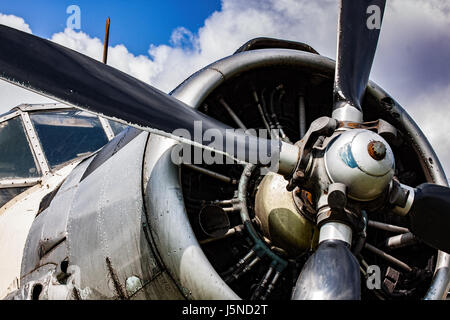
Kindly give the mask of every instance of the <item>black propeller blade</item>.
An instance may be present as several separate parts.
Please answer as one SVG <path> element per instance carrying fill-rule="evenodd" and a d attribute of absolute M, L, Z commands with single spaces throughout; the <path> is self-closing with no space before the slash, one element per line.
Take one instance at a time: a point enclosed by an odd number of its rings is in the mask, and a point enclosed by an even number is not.
<path fill-rule="evenodd" d="M 410 229 L 412 233 L 429 245 L 435 248 L 446 252 L 450 254 L 450 188 L 434 184 L 425 183 L 418 186 L 414 191 L 414 200 L 411 208 L 409 212 L 410 222 Z"/>
<path fill-rule="evenodd" d="M 380 21 L 375 21 L 381 29 L 381 20 L 385 6 L 385 0 L 341 0 L 338 27 L 338 43 L 334 90 L 334 98 L 335 102 L 332 117 L 342 121 L 362 122 L 361 100 L 367 84 L 377 45 L 380 28 L 371 28 L 372 24 L 368 23 L 369 15 L 373 10 L 378 11 Z M 341 241 L 326 240 L 321 243 L 316 251 L 308 260 L 300 275 L 295 288 L 293 299 L 329 299 L 333 300 L 342 299 L 360 299 L 360 287 L 359 264 L 347 245 Z"/>
<path fill-rule="evenodd" d="M 299 277 L 293 293 L 292 299 L 297 300 L 360 300 L 360 274 L 359 263 L 348 248 L 348 244 L 343 241 L 337 240 L 327 240 L 320 243 L 318 248 L 305 264 Z"/>
<path fill-rule="evenodd" d="M 114 68 L 52 42 L 5 26 L 0 25 L 0 78 L 12 83 L 72 106 L 145 130 L 180 140 L 172 132 L 177 129 L 184 129 L 189 132 L 191 141 L 181 140 L 185 142 L 227 154 L 236 159 L 259 164 L 260 147 L 269 149 L 272 159 L 276 160 L 282 144 L 280 141 L 260 139 L 253 136 L 226 132 L 227 126 L 203 114 L 170 96 Z M 201 136 L 208 129 L 219 130 L 222 141 L 192 141 L 197 131 Z M 201 121 L 201 128 L 195 131 L 194 121 Z M 209 145 L 213 142 L 214 146 Z"/>
<path fill-rule="evenodd" d="M 339 120 L 346 121 L 354 121 L 356 119 L 348 114 L 348 112 L 355 114 L 359 111 L 362 121 L 361 106 L 361 100 L 368 82 L 370 71 L 374 57 L 379 36 L 381 24 L 385 6 L 385 0 L 342 0 L 340 3 L 340 10 L 338 28 L 338 43 L 334 91 L 334 99 L 335 101 L 333 113 Z M 341 114 L 345 110 L 337 110 L 344 107 L 350 108 L 345 115 Z M 351 110 L 352 107 L 357 110 Z"/>

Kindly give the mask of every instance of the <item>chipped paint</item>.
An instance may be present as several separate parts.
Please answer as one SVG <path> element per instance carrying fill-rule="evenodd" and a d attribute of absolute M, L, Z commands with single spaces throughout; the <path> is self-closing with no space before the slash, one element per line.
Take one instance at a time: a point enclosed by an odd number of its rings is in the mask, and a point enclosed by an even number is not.
<path fill-rule="evenodd" d="M 351 149 L 351 143 L 346 143 L 339 151 L 339 153 L 340 157 L 345 164 L 349 167 L 351 168 L 355 168 L 358 166 L 352 154 Z"/>

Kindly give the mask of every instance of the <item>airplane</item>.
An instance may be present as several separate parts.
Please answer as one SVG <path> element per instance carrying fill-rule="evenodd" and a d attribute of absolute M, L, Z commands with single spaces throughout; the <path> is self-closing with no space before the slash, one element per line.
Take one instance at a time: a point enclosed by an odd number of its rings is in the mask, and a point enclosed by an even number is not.
<path fill-rule="evenodd" d="M 80 110 L 127 126 L 100 150 L 88 149 L 89 154 L 78 154 L 37 192 L 14 197 L 12 208 L 0 209 L 2 267 L 15 269 L 0 275 L 0 299 L 143 299 L 358 300 L 445 299 L 448 293 L 450 257 L 450 193 L 444 171 L 429 142 L 407 112 L 385 91 L 368 78 L 381 29 L 367 27 L 367 9 L 377 7 L 382 18 L 385 0 L 341 1 L 339 8 L 337 62 L 325 57 L 306 44 L 277 39 L 259 38 L 248 41 L 232 55 L 213 63 L 193 74 L 168 95 L 111 67 L 49 41 L 0 25 L 0 78 L 58 101 L 69 107 Z M 25 172 L 35 178 L 41 170 L 27 166 Z M 27 132 L 31 146 L 38 143 Z M 48 163 L 51 157 L 43 150 Z"/>

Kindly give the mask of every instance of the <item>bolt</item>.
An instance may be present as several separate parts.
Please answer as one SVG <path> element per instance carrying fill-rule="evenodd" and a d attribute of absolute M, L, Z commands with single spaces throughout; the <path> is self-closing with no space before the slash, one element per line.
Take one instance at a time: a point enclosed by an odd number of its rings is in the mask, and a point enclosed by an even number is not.
<path fill-rule="evenodd" d="M 302 179 L 306 176 L 305 175 L 303 171 L 299 170 L 294 173 L 294 178 L 295 180 Z"/>
<path fill-rule="evenodd" d="M 332 209 L 343 210 L 345 207 L 347 203 L 347 199 L 346 188 L 345 184 L 339 183 L 332 183 L 328 188 L 328 194 L 327 196 L 328 204 Z"/>
<path fill-rule="evenodd" d="M 368 151 L 370 156 L 374 159 L 378 161 L 384 159 L 386 155 L 386 147 L 383 142 L 377 141 L 371 141 L 368 145 Z"/>

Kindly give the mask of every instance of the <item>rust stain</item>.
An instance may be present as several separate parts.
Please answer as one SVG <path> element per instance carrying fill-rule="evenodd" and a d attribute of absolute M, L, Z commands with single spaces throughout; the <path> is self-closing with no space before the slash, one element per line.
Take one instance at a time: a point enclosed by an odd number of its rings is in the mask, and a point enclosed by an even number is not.
<path fill-rule="evenodd" d="M 123 300 L 128 299 L 128 295 L 127 293 L 120 282 L 116 272 L 115 271 L 112 265 L 111 261 L 109 257 L 106 257 L 106 264 L 115 288 L 115 290 L 119 298 Z"/>

